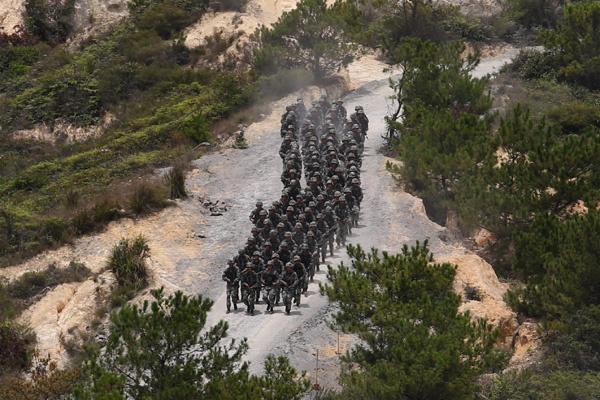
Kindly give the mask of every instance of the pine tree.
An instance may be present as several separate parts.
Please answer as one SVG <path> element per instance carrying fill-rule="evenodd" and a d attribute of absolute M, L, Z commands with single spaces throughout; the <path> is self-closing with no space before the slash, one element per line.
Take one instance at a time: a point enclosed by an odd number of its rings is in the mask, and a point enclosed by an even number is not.
<path fill-rule="evenodd" d="M 338 398 L 351 399 L 473 399 L 476 377 L 488 368 L 497 355 L 493 348 L 497 333 L 483 320 L 473 322 L 469 315 L 458 312 L 461 299 L 451 290 L 456 268 L 449 264 L 434 264 L 426 243 L 422 245 L 418 244 L 410 249 L 405 246 L 400 254 L 392 255 L 374 250 L 367 254 L 359 247 L 348 247 L 352 267 L 341 264 L 337 269 L 329 268 L 328 275 L 331 283 L 322 286 L 322 290 L 339 308 L 334 321 L 343 331 L 358 335 L 360 342 L 346 354 L 343 360 L 347 367 L 341 378 L 343 390 Z"/>
<path fill-rule="evenodd" d="M 519 233 L 515 240 L 515 270 L 522 275 L 527 286 L 512 291 L 509 298 L 518 309 L 528 315 L 544 318 L 548 320 L 565 319 L 583 307 L 590 305 L 600 305 L 600 253 L 597 248 L 600 241 L 600 212 L 593 210 L 586 214 L 563 220 L 553 216 L 543 216 L 536 219 L 528 231 Z"/>
<path fill-rule="evenodd" d="M 600 90 L 600 4 L 596 1 L 580 1 L 564 6 L 564 14 L 555 30 L 550 30 L 543 32 L 542 37 L 543 44 L 547 49 L 547 54 L 559 64 L 559 77 L 567 81 L 581 85 L 593 90 Z"/>
<path fill-rule="evenodd" d="M 353 48 L 344 35 L 339 18 L 327 5 L 326 0 L 301 0 L 294 10 L 284 13 L 270 29 L 263 26 L 258 36 L 262 48 L 257 53 L 259 68 L 304 68 L 309 69 L 317 80 L 322 80 L 346 65 L 352 60 Z"/>
<path fill-rule="evenodd" d="M 401 64 L 403 76 L 391 82 L 397 104 L 396 112 L 386 118 L 387 124 L 396 134 L 389 135 L 397 137 L 397 149 L 404 163 L 402 174 L 405 181 L 413 191 L 423 198 L 429 214 L 436 222 L 444 223 L 447 209 L 453 206 L 456 188 L 465 174 L 474 172 L 478 165 L 493 153 L 489 137 L 491 118 L 483 115 L 489 110 L 491 103 L 486 90 L 487 78 L 473 78 L 472 73 L 479 60 L 476 54 L 463 58 L 464 47 L 461 43 L 441 44 L 415 39 L 408 39 L 398 48 L 394 57 Z"/>
<path fill-rule="evenodd" d="M 268 358 L 266 362 L 266 376 L 254 376 L 249 374 L 247 363 L 240 361 L 248 348 L 245 340 L 239 343 L 232 340 L 227 344 L 222 344 L 227 335 L 227 323 L 222 321 L 205 330 L 206 319 L 213 302 L 200 296 L 190 297 L 179 291 L 167 297 L 160 288 L 152 291 L 153 302 L 145 301 L 142 307 L 126 305 L 111 316 L 110 334 L 105 347 L 100 354 L 92 353 L 84 365 L 85 379 L 75 393 L 75 398 L 92 400 L 147 399 L 258 399 L 299 399 L 307 389 L 308 382 L 293 369 L 286 358 Z"/>
<path fill-rule="evenodd" d="M 498 131 L 494 138 L 493 148 L 498 149 L 498 156 L 487 159 L 485 163 L 459 191 L 463 210 L 467 213 L 476 210 L 481 224 L 501 237 L 510 237 L 515 232 L 527 228 L 537 216 L 549 215 L 568 216 L 578 201 L 583 201 L 593 209 L 600 196 L 600 135 L 597 129 L 590 128 L 577 135 L 565 134 L 542 119 L 534 119 L 524 107 L 517 106 L 508 117 L 502 120 Z"/>

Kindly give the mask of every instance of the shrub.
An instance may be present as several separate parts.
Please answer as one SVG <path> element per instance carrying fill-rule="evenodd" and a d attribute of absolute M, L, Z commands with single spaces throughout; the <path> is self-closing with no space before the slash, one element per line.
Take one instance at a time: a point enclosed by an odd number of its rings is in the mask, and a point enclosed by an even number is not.
<path fill-rule="evenodd" d="M 515 258 L 514 269 L 520 273 L 527 284 L 526 288 L 509 291 L 509 299 L 514 308 L 528 315 L 541 317 L 547 320 L 565 319 L 583 307 L 590 305 L 600 305 L 600 276 L 598 272 L 600 257 L 598 246 L 600 239 L 600 212 L 591 209 L 587 214 L 563 220 L 556 217 L 538 217 L 527 231 L 520 232 L 515 239 Z"/>
<path fill-rule="evenodd" d="M 27 369 L 30 365 L 33 353 L 33 348 L 36 340 L 34 334 L 26 327 L 13 322 L 3 321 L 0 324 L 0 376 L 10 372 L 19 372 Z"/>
<path fill-rule="evenodd" d="M 165 197 L 164 188 L 159 184 L 155 182 L 145 182 L 137 185 L 134 189 L 129 202 L 129 207 L 137 214 L 142 214 L 162 208 L 165 204 Z"/>
<path fill-rule="evenodd" d="M 265 362 L 265 376 L 250 375 L 248 365 L 241 360 L 248 348 L 246 341 L 224 340 L 227 336 L 228 325 L 223 320 L 212 326 L 206 326 L 207 314 L 213 305 L 212 301 L 201 296 L 188 296 L 179 291 L 167 297 L 162 289 L 151 290 L 152 302 L 145 300 L 142 306 L 126 305 L 112 314 L 110 320 L 110 331 L 104 351 L 92 354 L 84 364 L 84 379 L 74 393 L 77 399 L 130 399 L 245 399 L 249 400 L 272 399 L 301 400 L 310 385 L 304 374 L 297 373 L 286 358 L 270 356 Z"/>
<path fill-rule="evenodd" d="M 600 371 L 600 305 L 590 305 L 579 310 L 559 323 L 549 324 L 553 327 L 544 335 L 543 339 L 545 346 L 545 363 L 549 365 L 554 365 L 560 368 L 571 369 Z"/>
<path fill-rule="evenodd" d="M 146 30 L 153 30 L 163 39 L 169 39 L 177 32 L 181 30 L 190 24 L 194 20 L 194 16 L 184 9 L 169 1 L 166 1 L 152 6 L 145 10 L 136 22 L 139 27 Z"/>
<path fill-rule="evenodd" d="M 528 28 L 539 26 L 547 28 L 554 26 L 558 18 L 557 11 L 560 7 L 561 3 L 557 0 L 508 0 L 508 12 L 521 24 Z"/>
<path fill-rule="evenodd" d="M 579 102 L 571 102 L 549 110 L 546 114 L 548 120 L 558 125 L 565 134 L 577 134 L 590 127 L 600 128 L 600 109 L 596 106 Z"/>
<path fill-rule="evenodd" d="M 112 200 L 107 199 L 103 199 L 90 208 L 81 210 L 75 215 L 71 221 L 76 233 L 80 234 L 89 233 L 99 228 L 109 222 L 117 219 L 120 214 L 118 203 Z"/>
<path fill-rule="evenodd" d="M 552 54 L 559 62 L 556 69 L 560 79 L 594 90 L 600 89 L 600 32 L 597 27 L 600 16 L 600 3 L 593 1 L 582 1 L 569 3 L 564 8 L 564 15 L 560 20 L 556 29 L 543 32 L 542 40 L 548 54 Z"/>
<path fill-rule="evenodd" d="M 56 44 L 65 41 L 72 29 L 71 20 L 71 16 L 75 8 L 75 0 L 26 0 L 24 6 L 25 11 L 24 14 L 25 26 L 29 34 L 36 36 L 45 41 L 51 44 Z"/>
<path fill-rule="evenodd" d="M 412 249 L 404 246 L 400 254 L 379 253 L 375 248 L 366 254 L 360 247 L 348 246 L 352 266 L 341 264 L 337 268 L 329 267 L 327 276 L 331 282 L 320 287 L 332 303 L 340 306 L 334 317 L 336 325 L 343 331 L 357 335 L 360 340 L 343 358 L 347 366 L 340 378 L 343 388 L 340 398 L 367 399 L 472 399 L 477 388 L 476 379 L 481 373 L 499 368 L 499 362 L 507 357 L 494 349 L 498 333 L 485 320 L 473 321 L 469 315 L 459 311 L 461 299 L 452 289 L 456 266 L 448 264 L 435 264 L 426 244 L 417 243 Z"/>
<path fill-rule="evenodd" d="M 209 140 L 210 136 L 210 129 L 211 125 L 207 118 L 205 114 L 201 113 L 197 113 L 186 120 L 182 123 L 181 128 L 182 133 L 187 137 L 192 140 L 196 143 L 201 143 Z"/>
<path fill-rule="evenodd" d="M 51 245 L 60 244 L 66 242 L 71 236 L 71 232 L 70 227 L 68 222 L 61 218 L 53 217 L 55 218 L 50 218 L 45 221 L 42 231 L 42 234 L 46 242 Z"/>
<path fill-rule="evenodd" d="M 518 54 L 506 68 L 516 72 L 523 79 L 530 79 L 551 78 L 556 75 L 556 61 L 552 56 L 546 53 L 535 50 L 525 49 L 527 50 L 521 50 Z"/>
<path fill-rule="evenodd" d="M 36 365 L 31 376 L 27 378 L 18 376 L 8 376 L 3 379 L 0 377 L 0 399 L 21 400 L 59 400 L 68 398 L 79 379 L 81 374 L 78 369 L 66 369 L 40 368 Z"/>
<path fill-rule="evenodd" d="M 596 400 L 600 391 L 600 374 L 564 371 L 544 372 L 531 370 L 515 371 L 503 374 L 493 380 L 491 384 L 483 388 L 481 398 L 489 400 L 563 400 L 567 399 L 588 400 Z"/>
<path fill-rule="evenodd" d="M 0 280 L 0 323 L 5 321 L 10 320 L 17 316 L 20 311 L 20 307 L 16 304 L 15 300 L 11 295 L 7 283 Z"/>
<path fill-rule="evenodd" d="M 79 205 L 80 197 L 80 193 L 72 189 L 71 189 L 66 192 L 64 203 L 65 201 L 65 207 L 69 209 L 75 209 Z"/>
<path fill-rule="evenodd" d="M 170 198 L 172 199 L 183 198 L 187 197 L 187 194 L 185 186 L 185 180 L 186 178 L 184 166 L 180 163 L 176 163 L 166 174 L 165 178 L 168 186 L 170 190 Z"/>
<path fill-rule="evenodd" d="M 59 268 L 52 264 L 48 266 L 45 270 L 38 272 L 26 272 L 13 282 L 8 285 L 8 289 L 11 295 L 18 299 L 26 300 L 40 293 L 45 289 L 54 287 L 64 283 L 73 282 L 81 282 L 91 275 L 91 271 L 82 263 L 71 261 L 66 268 Z"/>
<path fill-rule="evenodd" d="M 145 238 L 141 235 L 133 239 L 123 239 L 116 245 L 113 248 L 107 264 L 109 269 L 114 273 L 119 285 L 123 287 L 132 286 L 138 290 L 146 286 L 148 275 L 145 260 L 149 255 L 149 247 Z"/>

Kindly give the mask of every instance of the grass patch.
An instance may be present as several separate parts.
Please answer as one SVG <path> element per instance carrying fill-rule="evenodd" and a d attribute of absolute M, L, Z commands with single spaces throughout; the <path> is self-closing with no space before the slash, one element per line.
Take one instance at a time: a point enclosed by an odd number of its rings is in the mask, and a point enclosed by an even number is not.
<path fill-rule="evenodd" d="M 183 163 L 177 163 L 166 173 L 165 178 L 166 183 L 169 189 L 171 199 L 186 198 L 187 194 L 185 186 L 185 169 Z"/>
<path fill-rule="evenodd" d="M 144 214 L 163 208 L 165 205 L 167 196 L 165 187 L 158 182 L 143 182 L 136 185 L 129 200 L 129 207 L 135 214 L 139 215 Z"/>
<path fill-rule="evenodd" d="M 53 264 L 43 271 L 37 272 L 28 272 L 22 275 L 8 286 L 8 290 L 11 296 L 20 300 L 27 300 L 39 294 L 46 289 L 55 287 L 61 284 L 72 282 L 82 282 L 91 275 L 91 271 L 82 263 L 71 261 L 66 268 L 59 268 Z"/>
<path fill-rule="evenodd" d="M 113 247 L 112 252 L 107 263 L 108 268 L 114 273 L 119 287 L 137 291 L 147 286 L 148 273 L 145 260 L 149 255 L 150 250 L 146 239 L 141 235 L 133 239 L 129 239 L 123 238 L 118 244 Z"/>

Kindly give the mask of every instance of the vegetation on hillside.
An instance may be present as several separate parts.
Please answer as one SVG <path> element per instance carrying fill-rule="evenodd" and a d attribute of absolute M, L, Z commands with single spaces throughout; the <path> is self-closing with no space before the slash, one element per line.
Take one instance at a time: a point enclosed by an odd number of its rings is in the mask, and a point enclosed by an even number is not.
<path fill-rule="evenodd" d="M 487 80 L 470 77 L 468 73 L 477 60 L 466 58 L 452 44 L 405 40 L 397 48 L 398 62 L 408 73 L 391 83 L 401 107 L 388 118 L 391 145 L 403 162 L 403 166 L 397 169 L 407 188 L 423 198 L 428 214 L 442 224 L 450 212 L 458 217 L 459 226 L 468 234 L 482 227 L 494 233 L 493 241 L 485 250 L 499 273 L 518 280 L 507 296 L 507 300 L 521 316 L 536 318 L 542 322 L 543 354 L 541 362 L 523 374 L 502 374 L 481 390 L 481 397 L 488 399 L 552 398 L 595 398 L 599 392 L 596 336 L 600 325 L 597 309 L 600 304 L 598 264 L 600 226 L 597 209 L 600 199 L 600 131 L 598 123 L 598 96 L 594 63 L 600 54 L 597 44 L 599 6 L 597 2 L 581 1 L 564 6 L 564 13 L 553 22 L 541 24 L 549 28 L 539 35 L 546 50 L 522 52 L 502 77 L 537 92 L 520 98 L 536 102 L 530 105 L 510 103 L 504 115 L 493 114 L 486 88 Z M 551 98 L 565 99 L 559 107 Z M 508 88 L 508 94 L 519 92 Z"/>
<path fill-rule="evenodd" d="M 456 266 L 434 263 L 426 244 L 417 244 L 414 248 L 404 247 L 400 254 L 392 255 L 374 250 L 366 254 L 360 247 L 348 247 L 352 265 L 341 265 L 336 269 L 329 267 L 328 273 L 329 283 L 322 286 L 322 290 L 339 309 L 334 318 L 335 324 L 345 332 L 356 334 L 361 340 L 343 358 L 343 363 L 347 366 L 341 376 L 342 389 L 336 399 L 393 399 L 404 398 L 428 400 L 437 399 L 472 399 L 477 389 L 476 377 L 485 372 L 500 369 L 506 357 L 495 347 L 497 332 L 484 320 L 473 322 L 470 315 L 457 311 L 462 299 L 452 289 Z"/>
<path fill-rule="evenodd" d="M 198 143 L 211 140 L 211 126 L 248 101 L 253 90 L 246 75 L 187 68 L 190 52 L 172 39 L 204 11 L 206 4 L 199 2 L 157 1 L 131 3 L 132 16 L 103 37 L 92 38 L 77 51 L 68 53 L 59 46 L 52 48 L 45 44 L 11 46 L 0 49 L 0 73 L 3 77 L 0 98 L 0 132 L 4 157 L 0 163 L 0 172 L 3 176 L 0 191 L 2 201 L 0 225 L 0 262 L 5 263 L 19 256 L 29 256 L 49 246 L 66 242 L 75 235 L 89 232 L 120 216 L 120 210 L 130 205 L 136 214 L 160 206 L 161 201 L 151 194 L 142 198 L 154 203 L 148 206 L 139 203 L 139 198 L 101 198 L 108 186 L 154 167 L 168 165 Z M 47 145 L 13 139 L 11 133 L 16 129 L 28 129 L 43 123 L 52 129 L 58 124 L 67 123 L 83 127 L 100 124 L 108 113 L 116 121 L 102 137 L 77 144 Z M 65 193 L 76 192 L 79 199 L 78 207 L 65 207 Z M 25 150 L 28 157 L 18 156 Z"/>
<path fill-rule="evenodd" d="M 265 374 L 261 376 L 251 375 L 248 370 L 248 364 L 240 360 L 248 348 L 246 341 L 221 344 L 221 340 L 227 336 L 227 323 L 222 321 L 216 325 L 205 329 L 206 317 L 214 302 L 201 296 L 188 296 L 180 292 L 168 296 L 161 289 L 152 291 L 153 302 L 145 301 L 141 307 L 126 305 L 111 316 L 110 331 L 104 353 L 91 355 L 83 366 L 83 378 L 75 392 L 76 397 L 82 399 L 104 399 L 147 398 L 152 399 L 173 398 L 198 399 L 203 398 L 236 399 L 300 399 L 308 388 L 308 381 L 293 369 L 284 357 L 268 357 L 265 363 Z"/>

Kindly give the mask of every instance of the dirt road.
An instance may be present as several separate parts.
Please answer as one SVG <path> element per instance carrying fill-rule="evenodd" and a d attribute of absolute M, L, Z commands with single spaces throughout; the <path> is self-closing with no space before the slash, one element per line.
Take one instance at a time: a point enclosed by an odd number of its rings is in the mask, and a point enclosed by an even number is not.
<path fill-rule="evenodd" d="M 240 338 L 247 337 L 251 348 L 246 358 L 252 362 L 253 370 L 260 371 L 263 359 L 270 353 L 287 355 L 297 368 L 308 371 L 314 376 L 317 349 L 321 360 L 320 381 L 329 387 L 334 386 L 339 372 L 337 349 L 337 334 L 326 325 L 332 311 L 325 297 L 319 294 L 318 284 L 327 278 L 323 268 L 316 274 L 315 282 L 309 285 L 308 297 L 302 298 L 302 304 L 288 316 L 279 308 L 274 315 L 264 314 L 264 305 L 257 306 L 258 314 L 251 317 L 240 311 L 226 315 L 224 287 L 220 280 L 220 270 L 247 238 L 251 227 L 248 216 L 256 200 L 269 203 L 278 198 L 282 187 L 280 180 L 281 164 L 277 151 L 280 141 L 278 131 L 279 127 L 277 123 L 253 138 L 249 149 L 212 155 L 195 162 L 202 172 L 190 181 L 191 186 L 209 198 L 222 200 L 232 208 L 225 214 L 197 227 L 206 235 L 204 253 L 194 262 L 179 264 L 178 273 L 188 278 L 198 271 L 209 274 L 210 278 L 174 283 L 190 291 L 207 293 L 217 302 L 209 317 L 209 325 L 222 319 L 230 323 L 230 337 Z M 425 215 L 421 200 L 400 190 L 385 168 L 386 158 L 377 151 L 383 144 L 381 134 L 384 129 L 384 117 L 388 111 L 390 90 L 385 79 L 366 83 L 343 99 L 348 110 L 353 110 L 355 105 L 363 105 L 371 123 L 361 173 L 364 196 L 359 228 L 354 230 L 349 242 L 368 248 L 372 247 L 391 252 L 397 252 L 403 244 L 410 244 L 428 239 L 433 253 L 440 256 L 465 253 L 464 247 L 457 243 L 446 243 L 439 238 L 445 229 L 430 221 Z M 477 70 L 477 75 L 495 72 L 514 52 L 510 50 L 499 55 L 486 59 Z M 345 249 L 339 249 L 334 257 L 327 258 L 328 264 L 333 265 L 348 261 Z M 343 335 L 340 339 L 342 352 L 350 339 Z"/>
<path fill-rule="evenodd" d="M 321 361 L 320 381 L 329 387 L 334 386 L 339 372 L 337 349 L 337 334 L 326 325 L 333 311 L 325 298 L 318 293 L 318 283 L 325 280 L 324 270 L 318 273 L 300 307 L 288 317 L 279 310 L 273 315 L 263 315 L 264 305 L 257 306 L 259 313 L 251 318 L 241 313 L 225 314 L 224 285 L 220 278 L 226 260 L 235 254 L 248 237 L 251 226 L 248 216 L 257 199 L 269 203 L 278 197 L 282 188 L 280 180 L 281 162 L 277 153 L 279 145 L 279 115 L 291 97 L 275 104 L 275 113 L 248 128 L 249 148 L 245 150 L 223 149 L 194 162 L 197 168 L 189 174 L 187 182 L 190 198 L 147 218 L 112 222 L 102 233 L 78 238 L 73 245 L 46 252 L 24 263 L 0 270 L 0 277 L 15 278 L 27 271 L 41 270 L 51 263 L 64 267 L 72 260 L 82 261 L 95 272 L 102 270 L 112 247 L 121 238 L 142 234 L 148 239 L 151 250 L 150 266 L 155 286 L 164 286 L 169 290 L 181 289 L 190 294 L 200 293 L 217 301 L 207 321 L 212 324 L 221 319 L 229 321 L 231 338 L 249 338 L 250 350 L 247 356 L 254 371 L 260 371 L 264 358 L 270 353 L 287 355 L 295 367 L 309 371 L 314 379 L 315 355 L 318 349 Z M 380 66 L 373 59 L 356 62 L 350 69 L 351 85 L 355 90 L 345 97 L 345 106 L 351 111 L 357 103 L 363 105 L 371 121 L 361 176 L 365 196 L 359 228 L 354 230 L 349 242 L 395 252 L 404 244 L 411 244 L 418 240 L 428 239 L 435 255 L 447 257 L 464 255 L 466 251 L 460 244 L 441 241 L 445 230 L 427 219 L 420 200 L 400 190 L 385 168 L 386 158 L 377 151 L 382 146 L 383 117 L 387 114 L 390 91 Z M 61 365 L 68 358 L 60 337 L 68 339 L 75 329 L 85 331 L 93 319 L 96 303 L 88 288 L 95 286 L 91 280 L 68 288 L 59 286 L 28 310 L 22 318 L 31 324 L 38 337 L 38 348 L 41 354 L 48 354 Z M 486 58 L 478 69 L 477 74 L 492 73 L 514 55 L 516 50 L 509 48 Z M 339 249 L 327 263 L 334 265 L 347 261 L 344 249 Z M 342 335 L 339 342 L 342 352 L 350 342 L 350 338 Z M 210 211 L 210 205 L 218 201 L 219 216 Z"/>

